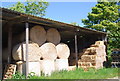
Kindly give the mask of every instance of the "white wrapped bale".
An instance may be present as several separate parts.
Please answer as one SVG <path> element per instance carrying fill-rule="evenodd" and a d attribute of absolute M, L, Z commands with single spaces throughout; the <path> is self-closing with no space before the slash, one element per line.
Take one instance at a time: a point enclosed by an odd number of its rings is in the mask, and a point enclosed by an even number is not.
<path fill-rule="evenodd" d="M 26 43 L 24 42 L 22 43 L 21 43 L 15 46 L 12 51 L 12 55 L 14 59 L 14 60 L 18 61 L 21 60 L 26 61 Z M 38 44 L 34 43 L 29 43 L 28 46 L 28 51 L 29 49 L 28 54 L 28 61 L 39 61 L 41 57 L 41 54 Z"/>
<path fill-rule="evenodd" d="M 57 58 L 57 53 L 55 45 L 52 43 L 46 43 L 44 44 L 39 48 L 41 52 L 42 55 L 41 55 L 44 60 L 53 60 Z"/>
<path fill-rule="evenodd" d="M 30 29 L 30 40 L 36 43 L 40 46 L 44 43 L 45 43 L 46 39 L 46 32 L 44 28 L 40 26 L 37 25 L 35 26 L 34 27 Z"/>
<path fill-rule="evenodd" d="M 56 45 L 59 44 L 61 39 L 60 34 L 57 29 L 51 28 L 47 30 L 47 41 L 50 42 L 51 42 Z"/>
<path fill-rule="evenodd" d="M 55 71 L 54 60 L 41 60 L 40 63 L 41 70 L 44 75 L 46 76 L 50 76 L 52 73 L 53 72 Z"/>
<path fill-rule="evenodd" d="M 69 59 L 56 59 L 55 62 L 55 70 L 59 71 L 64 70 L 68 70 L 68 65 L 69 67 L 68 60 Z"/>
<path fill-rule="evenodd" d="M 57 53 L 57 57 L 59 57 L 61 59 L 67 59 L 69 56 L 70 55 L 70 51 L 69 47 L 65 44 L 63 43 L 61 43 L 56 46 Z"/>
<path fill-rule="evenodd" d="M 40 62 L 28 62 L 28 73 L 34 72 L 36 76 L 41 76 L 41 73 Z M 23 63 L 22 66 L 22 72 L 25 76 L 26 74 L 26 63 Z"/>

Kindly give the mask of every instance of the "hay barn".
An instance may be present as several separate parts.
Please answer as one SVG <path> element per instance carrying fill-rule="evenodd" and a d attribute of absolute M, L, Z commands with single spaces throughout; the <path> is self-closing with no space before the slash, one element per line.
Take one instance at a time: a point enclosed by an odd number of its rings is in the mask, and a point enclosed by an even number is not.
<path fill-rule="evenodd" d="M 40 43 L 39 44 L 39 45 L 43 45 L 43 40 L 45 44 L 46 43 L 48 42 L 44 40 L 48 40 L 50 43 L 51 38 L 55 36 L 57 37 L 53 38 L 54 39 L 58 41 L 53 41 L 54 44 L 57 45 L 60 43 L 64 43 L 65 44 L 69 47 L 70 51 L 70 52 L 70 56 L 66 55 L 67 58 L 68 56 L 69 62 L 69 66 L 73 64 L 70 64 L 70 59 L 74 56 L 75 61 L 75 65 L 78 65 L 77 60 L 78 62 L 78 56 L 83 50 L 84 49 L 88 48 L 97 41 L 104 41 L 105 45 L 107 42 L 106 33 L 90 29 L 65 23 L 44 18 L 39 17 L 25 14 L 23 13 L 21 13 L 7 9 L 3 8 L 0 8 L 0 15 L 1 13 L 0 19 L 0 23 L 2 23 L 2 31 L 1 35 L 2 41 L 2 52 L 4 52 L 5 49 L 7 54 L 8 55 L 4 55 L 3 53 L 0 53 L 0 77 L 2 77 L 4 75 L 5 67 L 7 64 L 16 64 L 16 60 L 12 57 L 12 51 L 14 46 L 20 43 L 25 42 L 26 46 L 26 52 L 25 50 L 26 58 L 26 68 L 29 68 L 27 67 L 28 59 L 28 54 L 27 56 L 29 49 L 28 51 L 29 46 L 28 44 L 31 38 L 32 36 L 33 38 L 34 31 L 32 35 L 30 34 L 30 30 L 35 26 L 39 26 L 43 27 L 46 31 L 52 28 L 56 29 L 59 33 L 60 34 L 52 34 L 53 36 L 52 36 L 49 34 L 48 33 L 49 38 L 44 39 L 44 36 L 42 37 L 41 38 L 42 41 L 35 41 Z M 52 58 L 52 57 L 56 58 L 60 58 L 58 57 L 53 56 L 47 58 Z M 23 38 L 20 39 L 20 35 L 22 34 Z M 63 56 L 59 56 L 63 58 L 65 57 Z M 26 73 L 28 72 L 26 69 Z M 43 56 L 46 58 L 48 57 Z M 75 54 L 73 55 L 71 55 L 71 54 Z M 50 30 L 53 31 L 55 30 Z M 42 32 L 41 34 L 43 34 Z M 34 37 L 33 39 L 35 39 Z M 42 57 L 41 59 L 43 59 Z M 39 34 L 38 35 L 39 37 Z M 60 38 L 59 36 L 60 35 Z M 54 49 L 54 46 L 53 47 Z"/>

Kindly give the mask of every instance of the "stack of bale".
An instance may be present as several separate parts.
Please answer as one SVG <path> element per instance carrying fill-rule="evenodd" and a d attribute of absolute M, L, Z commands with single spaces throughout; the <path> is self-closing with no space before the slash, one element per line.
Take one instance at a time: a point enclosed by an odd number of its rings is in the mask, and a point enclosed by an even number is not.
<path fill-rule="evenodd" d="M 55 46 L 53 43 L 47 43 L 43 44 L 40 48 L 40 49 L 42 53 L 42 57 L 40 61 L 41 70 L 44 75 L 45 73 L 45 76 L 50 76 L 52 72 L 56 71 L 55 70 L 54 61 L 57 57 L 57 54 Z"/>
<path fill-rule="evenodd" d="M 34 26 L 34 27 L 30 29 L 30 41 L 28 45 L 28 51 L 29 49 L 28 54 L 28 70 L 29 74 L 31 72 L 36 72 L 34 73 L 38 76 L 42 75 L 40 73 L 41 69 L 40 64 L 39 62 L 41 57 L 42 57 L 42 53 L 40 49 L 39 50 L 39 46 L 41 46 L 44 42 L 45 44 L 46 38 L 46 32 L 44 28 L 39 26 Z M 26 44 L 27 43 L 23 42 L 19 44 L 14 46 L 12 52 L 13 59 L 15 60 L 17 65 L 18 65 L 18 71 L 21 73 L 26 75 L 25 72 L 26 74 L 25 70 L 26 72 Z M 24 42 L 24 37 L 26 37 L 21 34 L 22 37 L 18 37 L 21 38 Z"/>
<path fill-rule="evenodd" d="M 29 74 L 31 72 L 35 72 L 35 74 L 39 76 L 41 75 L 41 71 L 46 76 L 52 75 L 50 74 L 56 70 L 67 70 L 68 68 L 68 58 L 70 54 L 70 52 L 69 48 L 66 44 L 60 43 L 61 38 L 60 35 L 60 34 L 56 29 L 52 28 L 48 29 L 47 32 L 46 32 L 44 28 L 40 26 L 35 26 L 30 29 L 30 41 L 28 45 L 28 51 L 29 49 L 28 56 L 28 70 Z M 14 60 L 15 60 L 17 65 L 18 65 L 18 71 L 24 74 L 25 74 L 26 69 L 25 71 L 26 55 L 26 46 L 25 42 L 23 42 L 19 44 L 14 46 L 12 53 Z M 21 35 L 23 37 L 20 37 L 21 41 L 22 39 L 23 41 L 25 36 Z"/>
<path fill-rule="evenodd" d="M 57 54 L 57 59 L 55 61 L 55 66 L 56 70 L 60 71 L 61 70 L 68 70 L 68 66 L 69 66 L 68 62 L 68 58 L 70 54 L 70 50 L 68 46 L 66 44 L 62 43 L 61 43 L 56 46 Z"/>
<path fill-rule="evenodd" d="M 41 52 L 39 50 L 39 46 L 35 43 L 29 43 L 28 46 L 29 51 L 28 54 L 28 62 L 29 60 L 28 65 L 29 67 L 28 72 L 30 73 L 31 72 L 35 72 L 37 76 L 38 75 L 39 77 L 40 73 L 40 66 L 39 68 L 38 66 L 39 62 L 40 59 L 39 59 L 41 56 Z M 19 72 L 25 74 L 25 72 L 26 68 L 25 70 L 26 65 L 25 67 L 26 61 L 26 44 L 25 43 L 21 43 L 17 45 L 13 48 L 12 55 L 14 59 L 15 61 L 16 59 L 16 64 L 19 66 L 18 69 Z M 38 68 L 34 69 L 36 67 L 38 67 Z"/>
<path fill-rule="evenodd" d="M 46 49 L 43 49 L 41 48 L 45 46 L 43 45 L 39 48 L 43 50 L 43 51 L 47 50 L 45 51 L 49 50 L 47 54 L 46 53 L 46 57 L 44 57 L 43 56 L 43 60 L 46 58 L 46 60 L 51 60 L 52 62 L 53 67 L 52 68 L 50 64 L 50 68 L 53 70 L 50 71 L 49 69 L 50 72 L 48 72 L 48 76 L 49 74 L 50 76 L 52 71 L 56 70 L 54 71 L 67 70 L 68 68 L 68 58 L 70 54 L 70 52 L 69 48 L 66 44 L 60 43 L 61 37 L 59 32 L 57 32 L 59 31 L 53 28 L 51 28 L 47 30 L 46 39 L 48 43 L 47 42 L 46 45 Z M 44 56 L 45 56 L 45 54 L 41 55 Z M 47 46 L 47 44 L 49 44 L 49 46 Z"/>
<path fill-rule="evenodd" d="M 94 45 L 91 45 L 91 47 L 84 50 L 84 52 L 83 52 L 81 57 L 79 58 L 82 58 L 78 60 L 78 63 L 79 67 L 86 68 L 95 68 L 96 69 L 103 68 L 103 62 L 106 61 L 106 57 L 105 46 L 103 41 L 96 41 Z"/>

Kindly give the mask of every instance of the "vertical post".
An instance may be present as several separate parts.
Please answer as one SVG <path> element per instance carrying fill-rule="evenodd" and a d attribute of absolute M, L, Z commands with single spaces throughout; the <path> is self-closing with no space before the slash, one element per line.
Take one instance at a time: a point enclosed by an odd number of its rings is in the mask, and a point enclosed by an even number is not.
<path fill-rule="evenodd" d="M 3 73 L 2 68 L 2 22 L 0 20 L 0 81 L 2 78 L 2 71 Z M 0 8 L 0 16 L 2 16 L 2 10 Z M 1 6 L 1 2 L 0 4 Z"/>
<path fill-rule="evenodd" d="M 75 33 L 75 48 L 76 60 L 76 65 L 78 68 L 78 53 L 77 40 L 77 33 Z"/>
<path fill-rule="evenodd" d="M 12 63 L 11 62 L 11 58 L 12 46 L 12 26 L 10 24 L 8 31 L 8 64 Z"/>
<path fill-rule="evenodd" d="M 26 79 L 28 75 L 28 53 L 29 49 L 28 51 L 29 38 L 29 26 L 28 22 L 25 23 L 26 31 Z"/>

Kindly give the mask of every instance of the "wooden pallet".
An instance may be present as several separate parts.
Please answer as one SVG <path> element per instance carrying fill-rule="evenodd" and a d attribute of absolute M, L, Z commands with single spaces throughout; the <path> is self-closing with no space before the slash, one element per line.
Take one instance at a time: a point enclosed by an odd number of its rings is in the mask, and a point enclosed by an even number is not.
<path fill-rule="evenodd" d="M 4 75 L 3 79 L 7 79 L 12 78 L 12 75 L 15 74 L 16 70 L 16 65 L 14 64 L 7 64 L 4 71 Z"/>

